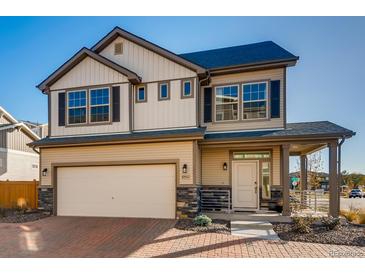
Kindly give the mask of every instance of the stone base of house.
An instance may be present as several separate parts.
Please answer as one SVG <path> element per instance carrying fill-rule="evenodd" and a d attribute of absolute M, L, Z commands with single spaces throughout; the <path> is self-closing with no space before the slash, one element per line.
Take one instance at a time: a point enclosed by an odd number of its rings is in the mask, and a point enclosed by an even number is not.
<path fill-rule="evenodd" d="M 50 187 L 44 188 L 40 187 L 38 190 L 38 209 L 40 209 L 51 213 L 52 215 L 53 211 L 53 207 L 54 199 L 53 192 L 53 188 L 48 188 Z"/>
<path fill-rule="evenodd" d="M 178 219 L 187 218 L 193 218 L 197 216 L 200 212 L 200 186 L 193 186 L 189 187 L 177 187 L 176 190 L 176 216 Z"/>

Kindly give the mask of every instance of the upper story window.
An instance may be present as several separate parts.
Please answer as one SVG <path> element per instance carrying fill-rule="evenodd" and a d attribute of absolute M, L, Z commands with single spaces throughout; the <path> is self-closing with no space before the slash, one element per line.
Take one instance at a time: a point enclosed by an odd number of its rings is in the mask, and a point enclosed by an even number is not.
<path fill-rule="evenodd" d="M 86 105 L 86 90 L 81 90 L 83 91 L 71 91 L 67 93 L 68 107 L 68 124 L 79 124 L 86 123 L 86 114 L 87 110 Z"/>
<path fill-rule="evenodd" d="M 165 83 L 160 83 L 159 86 L 159 95 L 158 97 L 160 101 L 162 100 L 166 100 L 170 99 L 170 96 L 169 85 L 166 81 Z"/>
<path fill-rule="evenodd" d="M 143 102 L 147 102 L 147 97 L 146 86 L 139 86 L 138 88 L 137 86 L 136 97 L 136 102 L 138 103 Z"/>
<path fill-rule="evenodd" d="M 216 87 L 215 90 L 215 97 L 216 113 L 215 117 L 216 121 L 226 121 L 237 120 L 238 118 L 238 85 L 234 85 L 230 86 L 226 86 Z"/>
<path fill-rule="evenodd" d="M 193 93 L 193 80 L 191 79 L 187 80 L 183 80 L 182 83 L 181 97 L 182 99 L 186 98 L 190 98 L 194 96 Z"/>
<path fill-rule="evenodd" d="M 267 118 L 268 110 L 268 105 L 267 100 L 268 96 L 267 91 L 267 82 L 260 82 L 254 83 L 243 84 L 242 91 L 243 89 L 243 119 L 254 119 Z"/>
<path fill-rule="evenodd" d="M 90 92 L 90 122 L 94 123 L 97 122 L 108 122 L 110 119 L 110 92 L 109 88 L 100 88 L 96 89 L 91 89 Z"/>

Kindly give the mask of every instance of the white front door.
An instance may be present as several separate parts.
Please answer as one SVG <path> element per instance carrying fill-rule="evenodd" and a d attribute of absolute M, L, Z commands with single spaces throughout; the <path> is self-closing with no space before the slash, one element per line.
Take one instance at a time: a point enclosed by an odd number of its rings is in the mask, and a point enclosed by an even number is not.
<path fill-rule="evenodd" d="M 239 209 L 241 208 L 243 209 L 248 208 L 257 209 L 258 193 L 257 195 L 258 179 L 257 181 L 258 162 L 254 161 L 234 161 L 232 167 L 232 198 L 233 208 Z"/>

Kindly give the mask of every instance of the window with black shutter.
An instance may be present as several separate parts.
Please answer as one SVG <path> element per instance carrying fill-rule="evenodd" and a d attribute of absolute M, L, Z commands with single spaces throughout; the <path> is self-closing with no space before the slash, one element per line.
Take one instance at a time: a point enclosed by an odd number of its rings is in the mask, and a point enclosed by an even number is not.
<path fill-rule="evenodd" d="M 212 88 L 209 87 L 204 89 L 204 123 L 207 123 L 212 122 Z"/>
<path fill-rule="evenodd" d="M 275 81 L 271 81 L 271 104 L 271 118 L 280 118 L 280 80 L 273 80 Z"/>
<path fill-rule="evenodd" d="M 63 92 L 58 94 L 58 125 L 61 126 L 65 126 L 65 122 L 66 110 L 65 108 L 66 104 L 66 100 L 65 93 Z"/>
<path fill-rule="evenodd" d="M 120 86 L 116 86 L 112 87 L 112 121 L 115 122 L 120 122 Z"/>

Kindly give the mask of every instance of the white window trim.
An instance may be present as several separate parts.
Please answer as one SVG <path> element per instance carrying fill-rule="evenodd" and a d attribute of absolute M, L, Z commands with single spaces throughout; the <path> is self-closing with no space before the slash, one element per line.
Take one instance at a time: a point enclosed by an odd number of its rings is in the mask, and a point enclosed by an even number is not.
<path fill-rule="evenodd" d="M 242 117 L 242 121 L 250 121 L 255 120 L 253 121 L 260 120 L 267 120 L 269 116 L 269 81 L 258 81 L 254 82 L 247 82 L 242 84 L 241 93 L 241 103 L 242 107 L 241 113 Z M 244 116 L 244 103 L 246 102 L 266 102 L 266 116 L 261 118 L 253 118 L 245 119 Z M 266 99 L 263 100 L 263 99 L 256 100 L 244 101 L 244 87 L 245 85 L 262 84 L 260 83 L 265 83 L 266 85 Z"/>
<path fill-rule="evenodd" d="M 88 123 L 88 90 L 86 89 L 81 89 L 79 90 L 71 90 L 66 92 L 66 125 L 69 126 L 84 125 Z M 74 93 L 77 92 L 85 92 L 86 98 L 86 105 L 81 107 L 69 107 L 69 95 L 70 93 Z M 85 108 L 86 110 L 86 117 L 85 122 L 81 123 L 69 123 L 69 109 L 77 109 L 80 108 Z"/>
<path fill-rule="evenodd" d="M 237 84 L 233 84 L 231 85 L 223 85 L 214 87 L 214 122 L 220 123 L 223 122 L 239 121 L 240 105 L 240 94 L 239 85 Z M 237 119 L 225 120 L 217 120 L 216 112 L 217 104 L 217 92 L 216 94 L 217 88 L 231 87 L 235 86 L 237 87 L 237 103 L 236 101 L 237 107 Z M 217 105 L 231 105 L 236 103 L 220 103 Z"/>
<path fill-rule="evenodd" d="M 88 117 L 87 121 L 88 120 L 90 124 L 94 124 L 109 123 L 111 120 L 111 94 L 110 87 L 100 87 L 96 88 L 93 88 L 89 89 L 88 93 L 89 109 L 88 113 L 89 113 Z M 91 105 L 91 91 L 95 90 L 99 90 L 97 89 L 108 89 L 109 103 L 107 104 L 103 104 Z M 91 122 L 91 108 L 94 107 L 98 107 L 101 106 L 107 106 L 109 107 L 108 120 L 106 121 Z"/>
<path fill-rule="evenodd" d="M 147 85 L 139 85 L 141 86 L 137 86 L 136 89 L 136 94 L 135 99 L 136 103 L 143 103 L 147 102 Z M 144 88 L 144 100 L 140 100 L 139 97 L 139 90 L 142 88 Z"/>

